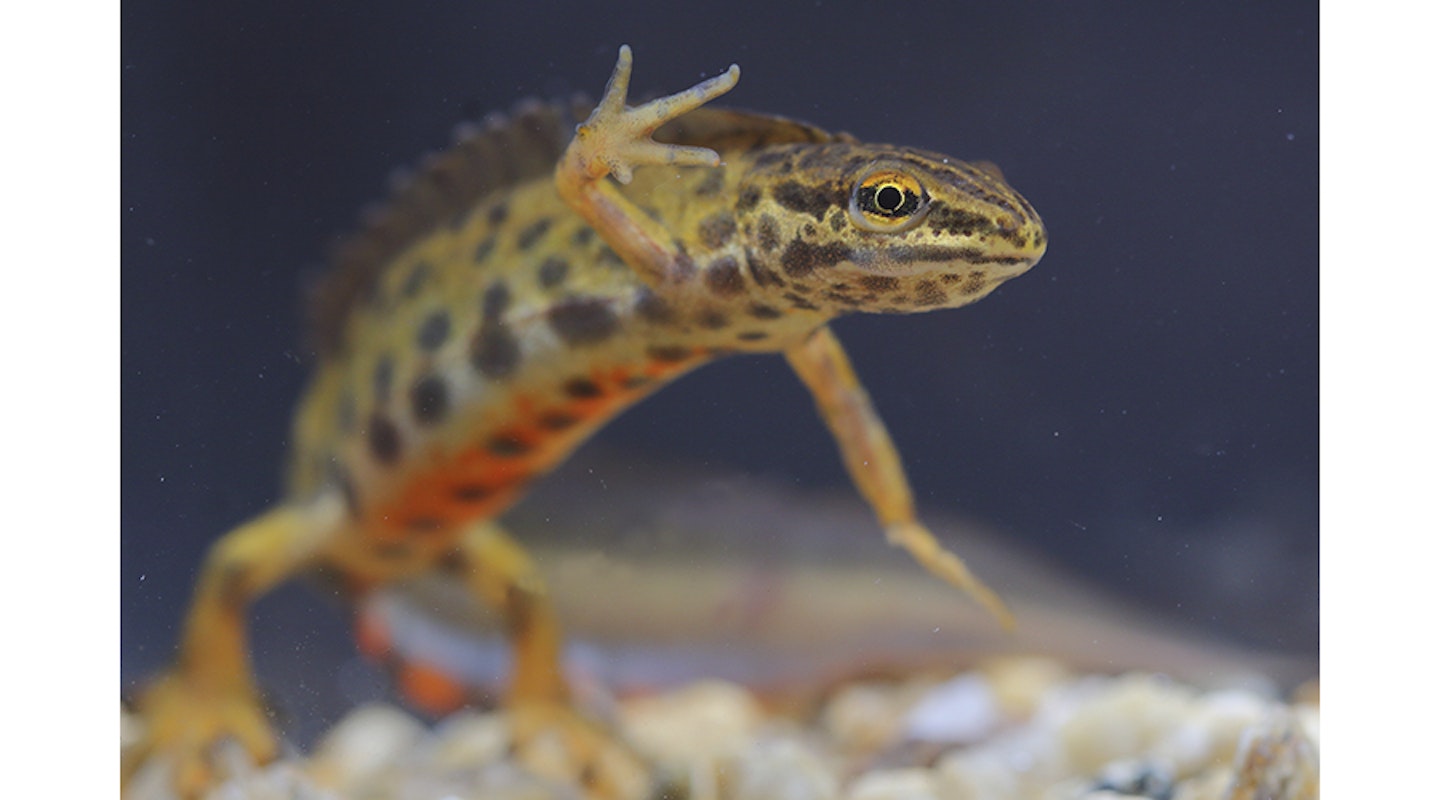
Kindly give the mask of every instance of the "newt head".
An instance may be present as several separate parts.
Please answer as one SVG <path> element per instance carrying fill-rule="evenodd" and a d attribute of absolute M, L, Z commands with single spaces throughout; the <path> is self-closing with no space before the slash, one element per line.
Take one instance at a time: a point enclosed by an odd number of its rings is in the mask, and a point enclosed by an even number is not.
<path fill-rule="evenodd" d="M 984 297 L 999 284 L 1028 270 L 1045 252 L 1048 237 L 1037 213 L 992 164 L 964 162 L 922 150 L 839 141 L 767 147 L 753 155 L 737 196 L 736 217 L 748 235 L 749 254 L 783 279 L 813 290 L 809 295 L 835 311 L 911 312 L 964 305 Z"/>

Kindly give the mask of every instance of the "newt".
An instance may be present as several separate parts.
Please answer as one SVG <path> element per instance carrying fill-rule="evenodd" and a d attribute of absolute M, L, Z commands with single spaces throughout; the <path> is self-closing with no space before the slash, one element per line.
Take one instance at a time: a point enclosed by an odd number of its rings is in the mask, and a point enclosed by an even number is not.
<path fill-rule="evenodd" d="M 867 143 L 790 119 L 702 106 L 736 86 L 738 66 L 679 93 L 630 108 L 626 101 L 633 57 L 624 46 L 599 104 L 531 102 L 462 131 L 455 146 L 425 161 L 338 251 L 313 300 L 311 330 L 318 360 L 295 416 L 286 495 L 277 505 L 223 535 L 207 553 L 181 634 L 177 659 L 137 700 L 147 731 L 122 764 L 122 780 L 150 755 L 168 756 L 180 794 L 194 797 L 214 778 L 213 744 L 230 737 L 261 762 L 278 753 L 249 665 L 246 616 L 250 603 L 281 581 L 303 574 L 322 573 L 359 599 L 392 582 L 433 571 L 453 576 L 504 616 L 514 655 L 507 701 L 518 750 L 545 732 L 559 731 L 577 766 L 576 780 L 597 796 L 634 796 L 649 780 L 633 754 L 574 708 L 561 664 L 561 627 L 533 562 L 495 519 L 609 419 L 687 371 L 733 353 L 782 353 L 812 395 L 858 488 L 891 541 L 1010 625 L 1005 605 L 920 523 L 897 450 L 827 322 L 851 312 L 908 313 L 967 305 L 1035 265 L 1048 241 L 1040 217 L 994 167 L 906 147 Z M 400 676 L 438 707 L 449 699 L 442 683 L 419 666 Z"/>

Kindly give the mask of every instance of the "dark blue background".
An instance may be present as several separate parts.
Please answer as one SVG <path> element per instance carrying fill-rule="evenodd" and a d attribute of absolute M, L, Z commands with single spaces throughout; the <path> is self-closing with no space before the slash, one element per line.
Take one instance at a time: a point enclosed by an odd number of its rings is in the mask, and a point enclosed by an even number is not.
<path fill-rule="evenodd" d="M 130 678 L 165 659 L 204 547 L 224 530 L 277 498 L 289 416 L 305 375 L 298 290 L 335 236 L 353 227 L 360 206 L 383 197 L 386 174 L 447 143 L 452 126 L 525 97 L 600 91 L 621 42 L 635 47 L 637 93 L 678 90 L 737 61 L 744 77 L 725 103 L 797 117 L 859 136 L 996 161 L 1045 218 L 1053 245 L 1038 268 L 971 309 L 914 316 L 848 318 L 837 326 L 903 451 L 922 505 L 974 515 L 1114 589 L 1241 640 L 1312 652 L 1318 640 L 1318 13 L 1315 3 L 718 3 L 642 12 L 546 3 L 151 2 L 123 6 L 123 664 Z M 814 487 L 847 482 L 805 394 L 779 358 L 740 358 L 709 367 L 671 387 L 601 434 L 610 446 L 753 471 Z"/>

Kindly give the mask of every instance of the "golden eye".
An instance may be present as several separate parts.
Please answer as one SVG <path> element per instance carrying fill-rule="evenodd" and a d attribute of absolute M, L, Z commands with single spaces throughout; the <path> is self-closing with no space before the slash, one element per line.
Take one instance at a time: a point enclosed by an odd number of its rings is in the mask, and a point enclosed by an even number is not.
<path fill-rule="evenodd" d="M 868 172 L 857 182 L 852 192 L 849 211 L 851 221 L 863 230 L 888 233 L 899 232 L 910 229 L 922 219 L 928 209 L 929 197 L 921 183 L 909 173 L 891 167 L 881 167 Z"/>

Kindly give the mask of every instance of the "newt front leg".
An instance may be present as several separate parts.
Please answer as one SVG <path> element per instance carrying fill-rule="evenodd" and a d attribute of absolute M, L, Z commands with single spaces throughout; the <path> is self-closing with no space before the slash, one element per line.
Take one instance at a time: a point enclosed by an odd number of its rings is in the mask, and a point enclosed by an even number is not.
<path fill-rule="evenodd" d="M 1013 616 L 995 592 L 973 574 L 959 557 L 944 548 L 927 528 L 916 519 L 913 496 L 893 441 L 854 373 L 842 346 L 828 327 L 823 327 L 784 352 L 791 366 L 811 392 L 842 453 L 843 460 L 858 489 L 877 514 L 891 543 L 902 547 L 931 572 L 967 593 L 1010 629 L 1014 624 Z"/>
<path fill-rule="evenodd" d="M 556 188 L 567 205 L 580 214 L 643 279 L 655 286 L 673 278 L 676 254 L 671 237 L 661 226 L 623 197 L 605 178 L 612 175 L 621 183 L 628 183 L 636 166 L 719 166 L 721 157 L 713 149 L 656 143 L 650 137 L 657 128 L 729 91 L 738 81 L 739 67 L 732 64 L 726 72 L 684 91 L 631 108 L 625 106 L 632 63 L 631 48 L 622 45 L 617 63 L 601 100 L 585 123 L 581 124 L 555 171 Z"/>

